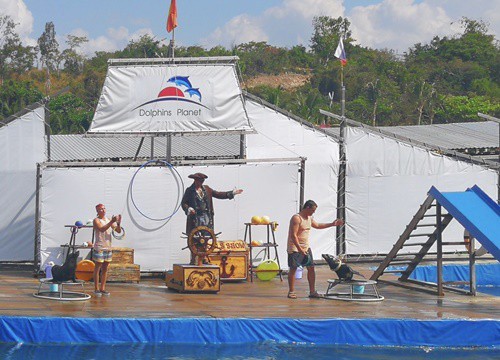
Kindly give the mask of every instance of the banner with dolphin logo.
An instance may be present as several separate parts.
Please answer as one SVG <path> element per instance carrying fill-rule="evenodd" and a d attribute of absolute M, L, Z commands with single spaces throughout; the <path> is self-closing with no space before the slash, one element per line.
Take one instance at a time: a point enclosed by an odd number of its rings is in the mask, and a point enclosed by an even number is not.
<path fill-rule="evenodd" d="M 159 135 L 163 133 L 248 132 L 253 132 L 245 107 L 234 64 L 156 64 L 142 65 L 113 65 L 109 67 L 106 78 L 93 120 L 87 134 L 148 134 Z"/>

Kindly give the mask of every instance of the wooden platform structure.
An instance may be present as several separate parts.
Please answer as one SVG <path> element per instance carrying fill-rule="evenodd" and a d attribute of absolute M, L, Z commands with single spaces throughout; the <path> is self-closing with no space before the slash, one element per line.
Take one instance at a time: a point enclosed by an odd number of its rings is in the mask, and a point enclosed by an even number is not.
<path fill-rule="evenodd" d="M 497 297 L 480 294 L 475 297 L 467 297 L 459 294 L 449 293 L 444 297 L 380 283 L 378 288 L 381 295 L 385 297 L 384 301 L 373 303 L 346 302 L 322 299 L 311 299 L 307 297 L 308 289 L 306 276 L 296 281 L 296 291 L 299 299 L 287 299 L 288 281 L 280 281 L 279 277 L 269 281 L 222 283 L 220 292 L 215 294 L 202 294 L 180 293 L 167 289 L 163 277 L 153 278 L 142 277 L 140 283 L 109 283 L 107 289 L 112 296 L 99 298 L 93 297 L 85 302 L 60 302 L 35 298 L 31 295 L 39 287 L 39 281 L 33 276 L 32 267 L 25 270 L 3 267 L 0 272 L 0 316 L 53 317 L 96 318 L 110 317 L 117 318 L 282 318 L 325 319 L 343 318 L 349 319 L 422 319 L 429 320 L 452 319 L 498 319 L 500 315 L 500 302 Z M 318 291 L 325 293 L 328 285 L 327 281 L 336 275 L 325 265 L 316 266 Z M 369 278 L 377 264 L 354 265 L 352 266 Z M 86 293 L 92 293 L 93 283 L 85 283 Z"/>

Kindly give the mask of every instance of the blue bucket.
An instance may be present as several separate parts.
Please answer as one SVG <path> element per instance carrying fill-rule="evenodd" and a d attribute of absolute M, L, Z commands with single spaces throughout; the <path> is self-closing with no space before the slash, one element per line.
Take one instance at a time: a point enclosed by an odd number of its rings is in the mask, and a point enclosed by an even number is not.
<path fill-rule="evenodd" d="M 363 294 L 365 289 L 365 287 L 361 285 L 354 285 L 353 288 L 353 293 L 358 294 Z"/>

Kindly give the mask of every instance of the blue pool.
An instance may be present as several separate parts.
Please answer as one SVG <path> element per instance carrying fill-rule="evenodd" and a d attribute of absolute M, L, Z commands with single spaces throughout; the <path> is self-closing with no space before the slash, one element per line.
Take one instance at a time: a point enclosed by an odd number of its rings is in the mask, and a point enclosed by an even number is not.
<path fill-rule="evenodd" d="M 489 295 L 500 296 L 500 265 L 499 261 L 494 263 L 480 264 L 476 264 L 476 283 L 478 292 Z M 455 282 L 460 283 L 465 283 L 469 281 L 469 266 L 466 264 L 443 265 L 443 281 L 451 283 Z M 417 266 L 410 276 L 411 279 L 434 283 L 437 283 L 437 268 L 433 265 L 427 265 L 423 266 Z M 404 269 L 403 267 L 392 266 L 387 269 L 393 270 Z M 463 289 L 468 289 L 468 285 L 456 285 Z"/>
<path fill-rule="evenodd" d="M 48 344 L 42 345 L 0 343 L 0 358 L 12 360 L 49 359 L 69 359 L 73 360 L 94 359 L 123 359 L 127 360 L 154 359 L 196 360 L 200 359 L 213 360 L 218 359 L 287 360 L 312 359 L 316 360 L 329 359 L 378 359 L 382 360 L 403 359 L 429 359 L 444 360 L 451 359 L 476 360 L 498 359 L 500 355 L 500 350 L 477 348 L 470 349 L 417 347 L 413 348 L 397 347 L 373 347 L 322 345 L 284 344 L 268 342 L 264 343 L 231 345 L 169 344 L 69 344 Z"/>

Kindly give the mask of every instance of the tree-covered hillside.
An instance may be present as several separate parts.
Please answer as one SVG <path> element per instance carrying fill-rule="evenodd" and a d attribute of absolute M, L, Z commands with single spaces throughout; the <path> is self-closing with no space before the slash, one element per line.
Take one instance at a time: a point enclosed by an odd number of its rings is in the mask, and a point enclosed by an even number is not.
<path fill-rule="evenodd" d="M 425 44 L 416 44 L 405 54 L 399 55 L 390 50 L 376 50 L 357 45 L 349 30 L 350 24 L 347 18 L 316 17 L 314 23 L 309 48 L 299 45 L 289 48 L 276 47 L 263 42 L 252 42 L 238 45 L 231 49 L 220 47 L 207 49 L 197 46 L 175 48 L 175 57 L 238 56 L 243 83 L 247 91 L 316 124 L 323 121 L 319 108 L 340 114 L 341 78 L 341 64 L 334 56 L 339 39 L 339 34 L 343 34 L 348 63 L 343 69 L 343 78 L 346 89 L 346 116 L 371 125 L 399 125 L 478 121 L 477 112 L 500 116 L 500 49 L 497 39 L 488 34 L 488 27 L 482 22 L 465 18 L 461 22 L 463 33 L 453 37 L 435 37 Z M 78 50 L 89 39 L 68 35 L 63 51 L 56 39 L 56 29 L 54 23 L 47 23 L 36 47 L 24 46 L 16 32 L 16 25 L 8 16 L 0 17 L 0 120 L 45 97 L 50 95 L 51 125 L 53 133 L 84 133 L 88 127 L 98 100 L 107 69 L 107 60 L 111 58 L 144 58 L 167 57 L 170 49 L 148 35 L 130 43 L 122 50 L 114 52 L 99 52 L 90 58 L 83 57 Z"/>

